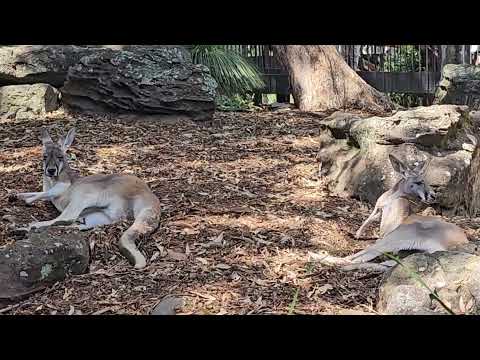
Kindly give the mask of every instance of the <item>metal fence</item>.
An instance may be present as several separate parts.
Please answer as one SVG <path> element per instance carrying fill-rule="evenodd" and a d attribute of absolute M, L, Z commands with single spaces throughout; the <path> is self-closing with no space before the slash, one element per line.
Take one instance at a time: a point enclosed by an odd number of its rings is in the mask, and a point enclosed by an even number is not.
<path fill-rule="evenodd" d="M 272 45 L 226 45 L 230 49 L 239 52 L 253 63 L 260 71 L 266 85 L 264 93 L 272 93 L 284 96 L 285 97 L 290 94 L 289 76 L 287 72 L 283 69 L 276 56 L 275 51 Z"/>
<path fill-rule="evenodd" d="M 336 47 L 349 65 L 368 83 L 382 92 L 393 93 L 430 94 L 434 93 L 441 76 L 442 60 L 442 49 L 439 45 L 342 45 Z"/>
<path fill-rule="evenodd" d="M 422 95 L 430 95 L 434 93 L 440 79 L 441 71 L 445 57 L 445 47 L 440 45 L 337 45 L 336 48 L 350 66 L 368 83 L 382 92 L 391 93 L 406 93 Z M 228 47 L 243 54 L 257 66 L 262 74 L 266 84 L 265 92 L 280 94 L 289 94 L 289 86 L 288 73 L 282 68 L 275 55 L 275 51 L 272 45 L 229 45 Z M 469 45 L 461 45 L 460 62 L 466 63 L 479 62 L 478 50 Z"/>

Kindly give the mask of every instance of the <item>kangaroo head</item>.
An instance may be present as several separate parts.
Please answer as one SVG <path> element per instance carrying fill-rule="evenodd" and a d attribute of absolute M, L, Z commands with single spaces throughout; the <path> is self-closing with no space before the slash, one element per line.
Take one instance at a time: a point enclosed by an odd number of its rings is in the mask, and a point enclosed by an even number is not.
<path fill-rule="evenodd" d="M 423 202 L 430 204 L 436 201 L 436 195 L 432 188 L 426 183 L 424 178 L 425 172 L 429 164 L 429 160 L 418 165 L 414 169 L 407 166 L 394 156 L 390 154 L 389 158 L 393 168 L 403 179 L 401 186 L 404 193 L 410 197 L 419 199 Z"/>
<path fill-rule="evenodd" d="M 41 138 L 43 146 L 43 170 L 45 175 L 49 177 L 58 177 L 65 168 L 67 164 L 66 152 L 73 142 L 75 135 L 75 128 L 70 129 L 65 138 L 60 137 L 57 143 L 54 142 L 51 137 L 46 128 L 42 128 L 41 134 Z"/>

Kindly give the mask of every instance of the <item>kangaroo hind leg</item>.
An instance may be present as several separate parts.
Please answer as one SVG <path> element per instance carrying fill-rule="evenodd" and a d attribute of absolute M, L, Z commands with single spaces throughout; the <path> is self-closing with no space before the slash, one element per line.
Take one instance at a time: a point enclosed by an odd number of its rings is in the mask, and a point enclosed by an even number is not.
<path fill-rule="evenodd" d="M 118 243 L 121 253 L 133 264 L 135 268 L 140 269 L 146 267 L 146 259 L 142 253 L 139 250 L 135 243 L 138 238 L 143 235 L 148 235 L 157 229 L 159 222 L 159 217 L 156 211 L 151 208 L 145 208 L 140 211 L 131 227 L 126 230 L 122 235 Z"/>

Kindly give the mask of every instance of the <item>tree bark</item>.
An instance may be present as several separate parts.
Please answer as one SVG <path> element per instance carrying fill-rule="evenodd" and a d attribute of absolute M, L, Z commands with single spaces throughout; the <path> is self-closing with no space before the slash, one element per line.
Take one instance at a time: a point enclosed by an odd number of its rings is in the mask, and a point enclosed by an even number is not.
<path fill-rule="evenodd" d="M 274 45 L 280 61 L 289 73 L 293 97 L 296 104 L 301 111 L 326 111 L 342 109 L 359 109 L 377 113 L 392 111 L 394 107 L 391 101 L 383 94 L 369 85 L 351 69 L 332 45 Z"/>
<path fill-rule="evenodd" d="M 447 64 L 458 64 L 469 63 L 469 58 L 465 59 L 464 56 L 464 49 L 465 45 L 441 45 L 442 53 L 442 67 Z"/>

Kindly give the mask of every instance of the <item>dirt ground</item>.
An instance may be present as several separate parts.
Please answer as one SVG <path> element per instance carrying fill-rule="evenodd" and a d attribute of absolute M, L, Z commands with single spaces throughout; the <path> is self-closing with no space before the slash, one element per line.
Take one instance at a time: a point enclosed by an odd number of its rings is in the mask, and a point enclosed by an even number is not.
<path fill-rule="evenodd" d="M 177 310 L 179 314 L 339 314 L 359 311 L 373 314 L 381 275 L 361 271 L 346 272 L 309 262 L 308 251 L 327 250 L 331 255 L 344 256 L 365 248 L 371 241 L 354 240 L 353 235 L 369 212 L 366 205 L 353 200 L 329 196 L 318 175 L 317 154 L 320 116 L 303 114 L 297 111 L 281 112 L 217 113 L 213 125 L 203 126 L 188 122 L 163 124 L 153 121 L 135 121 L 107 116 L 74 116 L 59 112 L 46 118 L 20 121 L 1 120 L 0 183 L 0 217 L 15 218 L 19 224 L 56 217 L 56 209 L 49 203 L 36 203 L 30 206 L 11 199 L 11 192 L 38 191 L 41 187 L 41 147 L 37 136 L 42 125 L 51 126 L 52 136 L 77 126 L 77 137 L 71 149 L 72 165 L 84 175 L 96 173 L 133 173 L 146 181 L 161 201 L 163 213 L 160 227 L 150 238 L 141 240 L 140 247 L 150 261 L 146 269 L 134 270 L 118 252 L 116 241 L 129 223 L 121 223 L 90 231 L 88 236 L 94 247 L 90 273 L 69 278 L 16 304 L 5 312 L 11 314 L 146 314 L 167 294 L 184 299 L 184 306 Z M 0 246 L 14 241 L 6 220 L 0 220 Z M 375 235 L 371 226 L 368 234 Z"/>

